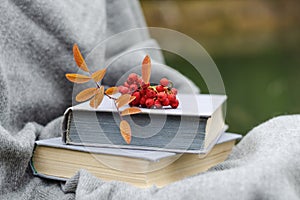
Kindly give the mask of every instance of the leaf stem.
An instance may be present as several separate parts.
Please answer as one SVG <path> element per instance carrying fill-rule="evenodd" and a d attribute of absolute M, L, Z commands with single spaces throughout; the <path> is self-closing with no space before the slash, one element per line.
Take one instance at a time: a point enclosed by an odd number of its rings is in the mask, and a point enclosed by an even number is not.
<path fill-rule="evenodd" d="M 116 98 L 111 96 L 105 93 L 105 94 L 108 98 L 113 100 L 116 101 L 118 99 Z"/>
<path fill-rule="evenodd" d="M 99 87 L 100 89 L 101 84 L 100 86 L 98 82 L 97 82 L 92 78 L 95 83 L 98 89 Z M 91 77 L 92 77 L 92 73 L 90 71 L 88 72 Z"/>
<path fill-rule="evenodd" d="M 119 109 L 117 105 L 115 100 L 114 99 L 114 103 L 118 113 L 121 121 L 123 120 L 123 118 Z"/>

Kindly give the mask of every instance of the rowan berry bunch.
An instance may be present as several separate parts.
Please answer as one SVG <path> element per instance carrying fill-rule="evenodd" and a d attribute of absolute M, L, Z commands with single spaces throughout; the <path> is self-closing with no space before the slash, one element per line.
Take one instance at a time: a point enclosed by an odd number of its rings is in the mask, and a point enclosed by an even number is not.
<path fill-rule="evenodd" d="M 150 83 L 144 83 L 143 79 L 138 75 L 132 72 L 128 77 L 124 84 L 118 87 L 119 92 L 122 94 L 132 94 L 130 95 L 136 98 L 128 105 L 146 108 L 162 108 L 165 106 L 170 106 L 174 109 L 178 107 L 179 103 L 178 99 L 176 97 L 177 93 L 177 89 L 173 87 L 172 82 L 166 78 L 162 78 L 159 85 L 150 85 Z"/>

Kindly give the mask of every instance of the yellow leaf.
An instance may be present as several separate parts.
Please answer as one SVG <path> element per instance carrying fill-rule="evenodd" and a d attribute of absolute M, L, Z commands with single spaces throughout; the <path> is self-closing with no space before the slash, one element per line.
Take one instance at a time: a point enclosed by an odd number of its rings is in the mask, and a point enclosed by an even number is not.
<path fill-rule="evenodd" d="M 73 53 L 74 59 L 78 67 L 83 70 L 87 72 L 89 72 L 89 70 L 83 57 L 81 53 L 77 44 L 74 44 L 73 47 Z"/>
<path fill-rule="evenodd" d="M 76 99 L 77 102 L 82 102 L 87 100 L 93 97 L 96 93 L 97 88 L 88 88 L 84 90 L 77 94 Z"/>
<path fill-rule="evenodd" d="M 135 99 L 132 99 L 131 95 L 129 94 L 124 94 L 122 95 L 116 100 L 117 106 L 119 108 L 129 103 Z M 134 96 L 133 96 L 134 98 L 136 97 Z"/>
<path fill-rule="evenodd" d="M 92 74 L 92 78 L 93 78 L 95 82 L 98 82 L 102 80 L 106 72 L 106 69 L 107 68 L 103 69 L 97 71 Z"/>
<path fill-rule="evenodd" d="M 149 83 L 151 74 L 151 60 L 149 56 L 147 55 L 146 55 L 142 63 L 142 78 L 144 82 L 145 83 Z"/>
<path fill-rule="evenodd" d="M 76 83 L 84 83 L 88 82 L 91 78 L 91 77 L 79 74 L 66 74 L 66 78 L 70 81 Z"/>
<path fill-rule="evenodd" d="M 131 128 L 127 121 L 126 120 L 122 120 L 120 123 L 120 131 L 123 138 L 126 142 L 128 144 L 130 144 L 131 140 Z"/>
<path fill-rule="evenodd" d="M 96 92 L 95 96 L 90 100 L 90 106 L 94 108 L 97 108 L 101 103 L 104 97 L 104 86 L 99 86 L 101 87 L 97 89 Z"/>
<path fill-rule="evenodd" d="M 118 87 L 111 87 L 107 89 L 106 88 L 105 94 L 110 95 L 112 95 L 118 93 Z"/>
<path fill-rule="evenodd" d="M 121 116 L 129 115 L 134 114 L 140 113 L 141 111 L 142 110 L 136 107 L 132 107 L 124 109 L 121 113 Z"/>

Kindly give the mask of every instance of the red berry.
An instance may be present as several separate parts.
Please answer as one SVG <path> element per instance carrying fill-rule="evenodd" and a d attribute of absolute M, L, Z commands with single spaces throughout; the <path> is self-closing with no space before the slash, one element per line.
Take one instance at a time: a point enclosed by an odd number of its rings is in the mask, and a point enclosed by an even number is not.
<path fill-rule="evenodd" d="M 176 88 L 172 88 L 171 90 L 172 94 L 177 95 L 178 92 Z"/>
<path fill-rule="evenodd" d="M 144 82 L 140 77 L 137 82 L 140 87 L 142 87 L 143 84 L 144 86 Z"/>
<path fill-rule="evenodd" d="M 166 78 L 162 78 L 160 81 L 160 84 L 163 86 L 168 86 L 169 82 L 170 81 Z"/>
<path fill-rule="evenodd" d="M 142 96 L 140 99 L 140 104 L 142 107 L 146 107 L 145 106 L 146 99 L 145 96 Z"/>
<path fill-rule="evenodd" d="M 138 79 L 138 75 L 134 73 L 131 73 L 128 77 L 128 79 L 132 81 L 132 82 L 136 82 Z"/>
<path fill-rule="evenodd" d="M 134 83 L 135 82 L 131 79 L 127 78 L 127 83 L 130 85 Z"/>
<path fill-rule="evenodd" d="M 150 83 L 143 83 L 142 86 L 143 89 L 147 89 L 150 85 Z"/>
<path fill-rule="evenodd" d="M 176 96 L 173 94 L 168 94 L 168 98 L 171 103 L 175 101 L 176 100 Z"/>
<path fill-rule="evenodd" d="M 154 100 L 151 98 L 147 98 L 149 99 L 146 99 L 145 105 L 146 103 L 147 108 L 151 108 L 154 104 Z"/>
<path fill-rule="evenodd" d="M 129 88 L 129 84 L 126 82 L 124 82 L 124 86 L 128 88 Z"/>
<path fill-rule="evenodd" d="M 159 100 L 155 100 L 154 105 L 156 108 L 162 108 L 162 105 L 160 101 Z"/>
<path fill-rule="evenodd" d="M 168 106 L 170 103 L 169 99 L 167 98 L 163 101 L 162 102 L 163 107 L 164 106 Z"/>
<path fill-rule="evenodd" d="M 179 103 L 180 102 L 176 99 L 175 101 L 170 104 L 173 109 L 174 107 L 174 109 L 178 107 Z"/>
<path fill-rule="evenodd" d="M 121 94 L 125 94 L 129 92 L 128 88 L 123 86 L 119 86 L 118 89 Z"/>
<path fill-rule="evenodd" d="M 157 99 L 162 102 L 163 101 L 166 99 L 167 99 L 167 94 L 164 92 L 159 92 L 157 95 Z"/>
<path fill-rule="evenodd" d="M 164 86 L 160 85 L 157 85 L 156 88 L 157 92 L 163 92 L 165 90 Z"/>
<path fill-rule="evenodd" d="M 135 84 L 131 84 L 129 88 L 131 92 L 133 92 L 137 90 L 138 88 L 139 87 Z"/>
<path fill-rule="evenodd" d="M 140 96 L 140 92 L 137 91 L 135 92 L 131 95 L 136 97 L 136 99 L 140 99 L 141 95 Z"/>
<path fill-rule="evenodd" d="M 141 95 L 144 96 L 146 95 L 147 90 L 145 89 L 141 89 L 143 90 L 140 90 Z"/>
<path fill-rule="evenodd" d="M 123 90 L 123 94 L 125 94 L 129 93 L 129 89 L 126 87 L 124 87 Z"/>
<path fill-rule="evenodd" d="M 147 99 L 148 98 L 154 98 L 156 96 L 156 92 L 155 91 L 151 89 L 147 89 L 146 92 Z"/>
<path fill-rule="evenodd" d="M 140 103 L 140 92 L 135 92 L 131 95 L 136 97 L 130 104 L 130 106 L 138 106 Z"/>

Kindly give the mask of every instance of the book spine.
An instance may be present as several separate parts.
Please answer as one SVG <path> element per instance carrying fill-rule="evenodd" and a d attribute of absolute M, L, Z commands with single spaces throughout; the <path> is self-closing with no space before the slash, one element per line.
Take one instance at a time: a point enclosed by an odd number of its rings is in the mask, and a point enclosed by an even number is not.
<path fill-rule="evenodd" d="M 71 122 L 72 116 L 71 118 L 72 114 L 72 109 L 70 108 L 68 109 L 67 109 L 63 116 L 62 127 L 62 140 L 64 143 L 68 143 L 69 141 L 70 124 Z"/>

